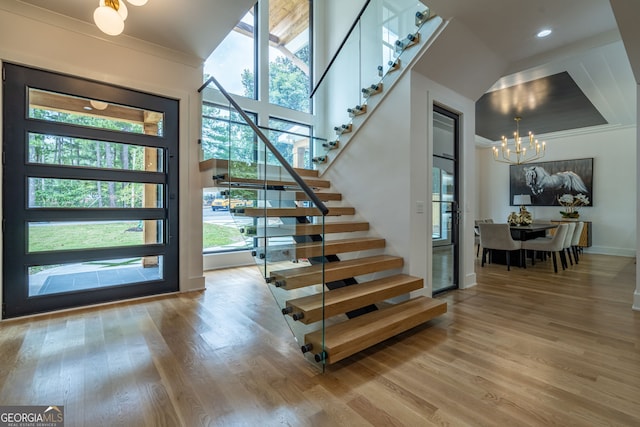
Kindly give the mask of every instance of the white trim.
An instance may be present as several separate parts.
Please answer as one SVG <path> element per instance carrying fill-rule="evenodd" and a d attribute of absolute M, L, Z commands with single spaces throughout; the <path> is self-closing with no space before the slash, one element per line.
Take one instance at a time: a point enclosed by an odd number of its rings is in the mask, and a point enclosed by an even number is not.
<path fill-rule="evenodd" d="M 228 268 L 256 265 L 255 261 L 251 255 L 251 251 L 238 251 L 234 252 L 226 252 L 211 254 L 203 254 L 203 270 L 207 271 Z"/>

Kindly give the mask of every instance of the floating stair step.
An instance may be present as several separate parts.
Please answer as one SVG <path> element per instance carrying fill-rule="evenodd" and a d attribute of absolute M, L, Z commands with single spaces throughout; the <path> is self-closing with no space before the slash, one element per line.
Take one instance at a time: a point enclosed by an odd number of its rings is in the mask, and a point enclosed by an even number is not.
<path fill-rule="evenodd" d="M 328 364 L 334 363 L 385 340 L 417 326 L 445 313 L 447 309 L 446 302 L 426 297 L 420 296 L 405 302 L 386 307 L 326 328 L 324 335 L 324 349 L 326 354 L 325 359 Z M 322 349 L 322 342 L 323 338 L 322 329 L 309 334 L 305 335 L 305 344 L 313 346 L 312 352 L 319 353 Z"/>
<path fill-rule="evenodd" d="M 230 177 L 224 173 L 224 177 L 216 180 L 218 185 L 230 186 L 240 188 L 250 188 L 254 189 L 259 188 L 263 188 L 265 184 L 269 187 L 284 187 L 284 189 L 300 189 L 299 185 L 294 181 L 287 181 L 275 180 L 267 179 L 265 183 L 265 180 L 261 179 Z M 307 178 L 303 180 L 312 188 L 328 188 L 331 186 L 330 182 L 326 180 Z"/>
<path fill-rule="evenodd" d="M 315 192 L 316 196 L 322 201 L 342 201 L 342 193 L 335 193 Z M 295 197 L 295 201 L 305 201 L 310 200 L 308 196 L 303 192 L 296 192 Z"/>
<path fill-rule="evenodd" d="M 212 158 L 199 162 L 199 170 L 204 171 L 216 169 L 221 172 L 226 169 L 228 172 L 229 168 L 229 160 L 225 159 L 220 159 Z M 318 170 L 294 168 L 295 172 L 302 177 L 317 177 L 320 175 Z M 231 163 L 233 168 L 234 163 L 241 165 L 243 169 L 246 168 L 257 170 L 260 165 L 255 163 L 248 164 L 243 161 L 232 161 Z M 269 171 L 274 171 L 278 169 L 282 171 L 281 174 L 287 174 L 284 168 L 276 166 L 269 166 Z"/>
<path fill-rule="evenodd" d="M 324 233 L 344 233 L 369 230 L 369 222 L 326 222 L 324 225 Z M 296 227 L 296 235 L 309 235 L 322 234 L 322 224 L 298 224 Z"/>
<path fill-rule="evenodd" d="M 334 255 L 342 253 L 385 248 L 385 239 L 368 237 L 362 238 L 352 238 L 348 239 L 332 240 L 321 242 L 300 243 L 295 245 L 295 259 L 303 258 L 320 257 L 324 255 Z"/>
<path fill-rule="evenodd" d="M 290 225 L 285 225 L 268 227 L 266 232 L 268 237 L 300 236 L 311 235 L 321 235 L 323 232 L 322 224 L 294 224 Z M 324 233 L 345 233 L 369 230 L 369 222 L 332 222 L 324 224 Z M 264 237 L 264 228 L 257 227 L 257 237 Z"/>
<path fill-rule="evenodd" d="M 344 287 L 324 292 L 324 317 L 327 318 L 341 314 L 372 304 L 405 294 L 423 287 L 423 279 L 403 274 L 400 274 Z M 323 294 L 318 294 L 286 301 L 286 305 L 289 309 L 289 315 L 296 315 L 301 323 L 308 324 L 322 320 L 323 316 Z"/>
<path fill-rule="evenodd" d="M 319 172 L 318 170 L 308 169 L 294 168 L 297 174 L 304 178 L 307 177 L 317 177 L 319 176 Z"/>
<path fill-rule="evenodd" d="M 375 256 L 355 259 L 351 260 L 326 263 L 324 267 L 324 276 L 325 282 L 330 282 L 377 272 L 403 267 L 403 258 L 394 256 L 384 255 Z M 322 271 L 322 264 L 314 265 L 270 272 L 271 283 L 288 290 L 322 283 L 323 276 Z"/>
<path fill-rule="evenodd" d="M 266 217 L 292 217 L 315 216 L 321 216 L 321 212 L 316 208 L 308 208 L 299 207 L 295 208 L 266 208 Z M 355 209 L 351 207 L 330 207 L 327 216 L 355 215 Z M 245 208 L 243 214 L 250 217 L 265 217 L 265 208 Z"/>

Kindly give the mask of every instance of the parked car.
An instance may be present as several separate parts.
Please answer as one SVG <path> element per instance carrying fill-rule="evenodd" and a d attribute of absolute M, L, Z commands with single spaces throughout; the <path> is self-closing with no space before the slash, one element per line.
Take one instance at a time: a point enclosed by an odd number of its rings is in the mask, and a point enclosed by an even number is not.
<path fill-rule="evenodd" d="M 212 211 L 225 210 L 233 209 L 238 208 L 245 207 L 247 206 L 246 201 L 238 199 L 216 198 L 211 202 L 211 207 Z"/>

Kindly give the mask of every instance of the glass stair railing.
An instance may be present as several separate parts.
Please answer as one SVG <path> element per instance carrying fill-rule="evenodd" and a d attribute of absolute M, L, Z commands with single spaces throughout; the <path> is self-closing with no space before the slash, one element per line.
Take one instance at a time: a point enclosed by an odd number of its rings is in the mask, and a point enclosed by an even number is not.
<path fill-rule="evenodd" d="M 328 196 L 317 196 L 313 190 L 328 187 L 330 183 L 317 178 L 317 171 L 294 169 L 270 140 L 269 133 L 281 134 L 281 131 L 263 130 L 254 124 L 249 115 L 241 109 L 215 79 L 209 79 L 228 100 L 227 115 L 229 121 L 226 158 L 211 159 L 211 173 L 220 197 L 227 201 L 226 205 L 236 228 L 240 230 L 244 242 L 236 246 L 250 250 L 276 302 L 305 356 L 320 369 L 324 370 L 323 341 L 324 323 L 323 308 L 325 286 L 324 275 L 325 258 L 324 253 L 324 235 L 325 217 L 330 211 L 321 199 Z M 294 308 L 296 302 L 303 298 L 307 301 L 313 301 L 315 309 L 303 312 Z M 314 344 L 305 341 L 305 336 L 320 336 Z M 332 214 L 344 212 L 344 208 L 334 208 Z M 299 173 L 312 175 L 302 177 Z"/>
<path fill-rule="evenodd" d="M 328 166 L 349 141 L 380 101 L 436 31 L 442 22 L 423 2 L 407 0 L 399 0 L 392 2 L 381 0 L 369 0 L 364 6 L 336 54 L 329 62 L 327 69 L 321 76 L 312 93 L 317 123 L 314 133 L 326 140 L 315 147 L 313 161 L 319 169 Z"/>
<path fill-rule="evenodd" d="M 411 297 L 411 293 L 423 288 L 423 279 L 400 273 L 405 261 L 400 257 L 382 254 L 386 239 L 360 235 L 369 231 L 369 223 L 356 220 L 327 219 L 339 215 L 354 215 L 355 209 L 332 204 L 342 199 L 339 193 L 333 193 L 329 182 L 319 178 L 319 165 L 328 164 L 356 132 L 389 89 L 438 28 L 442 20 L 434 17 L 421 2 L 400 0 L 391 3 L 378 0 L 369 0 L 313 93 L 316 121 L 313 134 L 322 138 L 306 137 L 308 145 L 294 158 L 287 159 L 277 150 L 279 130 L 259 128 L 212 76 L 200 89 L 201 94 L 209 84 L 215 85 L 226 101 L 226 113 L 212 112 L 223 118 L 227 148 L 210 154 L 210 171 L 237 228 L 241 230 L 242 240 L 236 245 L 250 250 L 305 357 L 321 370 L 334 363 L 446 312 L 446 302 L 422 296 Z M 327 233 L 357 237 L 324 239 Z M 203 117 L 210 103 L 203 92 Z M 308 168 L 313 163 L 316 170 L 294 169 L 291 164 Z M 343 253 L 357 254 L 342 259 L 337 255 Z M 401 299 L 401 303 L 388 303 L 396 298 Z"/>

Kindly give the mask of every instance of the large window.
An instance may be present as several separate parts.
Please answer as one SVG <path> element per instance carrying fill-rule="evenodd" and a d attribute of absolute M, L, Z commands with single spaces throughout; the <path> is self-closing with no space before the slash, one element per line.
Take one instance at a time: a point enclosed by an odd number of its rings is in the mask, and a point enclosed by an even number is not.
<path fill-rule="evenodd" d="M 310 33 L 310 10 L 311 2 L 307 0 L 269 0 L 269 102 L 273 104 L 299 111 L 310 112 L 310 72 L 311 68 Z"/>
<path fill-rule="evenodd" d="M 205 80 L 210 76 L 214 76 L 225 88 L 229 93 L 277 105 L 291 110 L 309 113 L 311 109 L 310 92 L 312 63 L 311 40 L 311 10 L 312 2 L 308 0 L 260 0 L 262 7 L 255 6 L 251 8 L 233 30 L 208 58 L 205 64 Z M 261 37 L 268 42 L 268 52 L 260 52 L 257 41 Z M 266 13 L 269 25 L 262 28 L 256 24 L 260 21 L 259 13 Z M 265 63 L 260 63 L 259 58 L 264 58 Z"/>
<path fill-rule="evenodd" d="M 310 142 L 311 132 L 311 127 L 298 123 L 276 118 L 269 118 L 269 134 L 270 140 L 273 144 L 291 165 L 296 168 L 307 169 L 311 169 L 311 146 Z"/>
<path fill-rule="evenodd" d="M 203 107 L 202 134 L 202 147 L 204 159 L 214 158 L 239 160 L 247 162 L 256 162 L 256 138 L 253 131 L 240 115 L 226 107 L 204 102 Z M 249 115 L 255 123 L 258 117 L 255 114 L 249 113 Z"/>
<path fill-rule="evenodd" d="M 204 159 L 212 159 L 231 160 L 234 165 L 234 174 L 239 175 L 238 168 L 244 167 L 247 179 L 255 174 L 255 165 L 258 155 L 255 135 L 240 115 L 226 107 L 205 102 L 203 106 L 202 144 Z M 225 189 L 217 187 L 203 188 L 203 253 L 225 252 L 245 249 L 243 236 L 240 232 L 236 219 L 232 217 L 231 212 L 234 208 L 250 205 L 253 198 L 245 194 L 241 194 L 230 197 L 224 194 Z M 257 115 L 249 113 L 251 118 L 255 121 Z"/>
<path fill-rule="evenodd" d="M 293 166 L 299 168 L 311 168 L 313 124 L 309 97 L 312 65 L 311 36 L 312 0 L 262 0 L 253 6 L 205 63 L 204 80 L 213 75 L 246 111 L 256 111 L 250 114 L 251 120 L 258 125 L 283 157 Z M 202 141 L 202 160 L 214 159 L 231 160 L 233 167 L 247 169 L 233 171 L 247 178 L 257 178 L 256 163 L 264 161 L 271 165 L 278 164 L 274 156 L 263 152 L 264 147 L 238 113 L 229 108 L 228 102 L 211 85 L 203 93 Z M 232 218 L 231 212 L 236 207 L 249 206 L 254 198 L 246 191 L 234 190 L 231 195 L 223 188 L 211 187 L 203 190 L 203 253 L 245 249 L 244 237 L 237 229 L 247 228 L 245 224 L 238 226 L 238 217 Z"/>
<path fill-rule="evenodd" d="M 214 76 L 225 88 L 229 93 L 255 99 L 257 96 L 255 67 L 256 69 L 256 48 L 257 44 L 256 19 L 257 5 L 249 10 L 242 19 L 210 56 L 205 63 L 205 80 L 210 76 Z"/>

